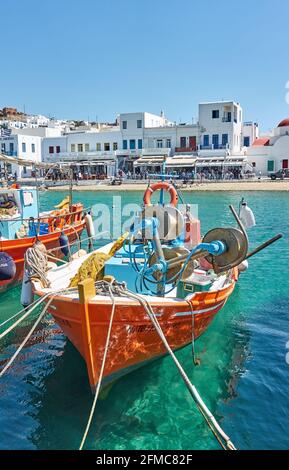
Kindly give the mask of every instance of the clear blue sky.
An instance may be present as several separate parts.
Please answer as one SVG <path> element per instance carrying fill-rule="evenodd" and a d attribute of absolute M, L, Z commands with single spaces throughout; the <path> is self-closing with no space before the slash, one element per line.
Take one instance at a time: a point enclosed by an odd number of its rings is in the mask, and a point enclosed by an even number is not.
<path fill-rule="evenodd" d="M 241 103 L 245 111 L 244 120 L 259 120 L 263 130 L 273 127 L 280 119 L 289 116 L 289 105 L 285 101 L 286 91 L 285 86 L 289 78 L 289 57 L 288 40 L 289 0 L 198 0 L 46 0 L 16 0 L 1 2 L 1 49 L 0 106 L 15 106 L 22 110 L 25 103 L 27 113 L 49 114 L 58 118 L 93 119 L 97 116 L 100 121 L 112 121 L 119 112 L 146 111 L 159 113 L 162 108 L 169 119 L 187 121 L 197 116 L 197 104 L 201 101 L 225 99 L 235 99 Z"/>

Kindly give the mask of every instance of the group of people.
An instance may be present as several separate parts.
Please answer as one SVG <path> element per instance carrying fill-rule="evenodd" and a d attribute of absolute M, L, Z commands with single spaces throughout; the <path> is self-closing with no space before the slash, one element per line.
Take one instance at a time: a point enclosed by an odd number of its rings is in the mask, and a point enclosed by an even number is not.
<path fill-rule="evenodd" d="M 240 168 L 230 168 L 223 170 L 217 167 L 215 168 L 202 168 L 195 170 L 189 170 L 169 171 L 170 175 L 171 173 L 175 179 L 183 180 L 183 182 L 198 180 L 198 181 L 207 180 L 224 180 L 242 179 L 243 175 Z M 118 177 L 129 179 L 141 180 L 145 180 L 149 179 L 150 175 L 160 173 L 157 169 L 153 170 L 150 172 L 146 169 L 137 168 L 133 174 L 131 171 L 124 172 L 123 170 L 119 170 Z"/>

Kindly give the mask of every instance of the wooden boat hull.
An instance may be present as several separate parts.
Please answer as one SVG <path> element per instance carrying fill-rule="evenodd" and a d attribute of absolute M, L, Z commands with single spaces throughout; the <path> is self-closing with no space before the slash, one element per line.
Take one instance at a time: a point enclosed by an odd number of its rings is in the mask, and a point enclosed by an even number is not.
<path fill-rule="evenodd" d="M 147 314 L 139 303 L 127 298 L 116 298 L 116 307 L 103 379 L 102 387 L 118 378 L 143 365 L 166 354 L 166 350 Z M 50 306 L 49 311 L 63 331 L 86 361 L 90 384 L 93 390 L 97 384 L 106 341 L 112 306 L 110 298 L 101 297 L 99 301 L 97 296 L 85 305 L 80 305 L 78 297 L 60 296 L 55 297 Z M 150 303 L 166 337 L 172 349 L 176 350 L 192 343 L 192 338 L 197 339 L 205 332 L 216 315 L 226 302 L 233 291 L 237 277 L 232 275 L 231 283 L 219 291 L 195 293 L 187 300 L 151 298 Z"/>
<path fill-rule="evenodd" d="M 0 281 L 0 293 L 18 284 L 23 279 L 24 260 L 24 256 L 27 249 L 33 246 L 36 240 L 36 237 L 27 237 L 22 239 L 8 240 L 4 240 L 0 242 L 0 250 L 7 253 L 14 259 L 16 266 L 16 273 L 13 279 L 8 281 Z M 62 232 L 68 237 L 70 243 L 75 242 L 80 237 L 85 226 L 85 220 L 78 220 L 80 221 L 69 227 L 47 234 L 38 236 L 38 238 L 45 246 L 47 250 L 59 247 L 59 238 Z M 53 255 L 60 259 L 64 256 L 63 255 L 60 249 L 53 252 Z"/>

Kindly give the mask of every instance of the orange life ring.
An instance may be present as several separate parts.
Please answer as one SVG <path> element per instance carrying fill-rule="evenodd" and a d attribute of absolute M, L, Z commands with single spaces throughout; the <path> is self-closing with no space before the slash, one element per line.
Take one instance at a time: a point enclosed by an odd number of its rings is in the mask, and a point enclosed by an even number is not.
<path fill-rule="evenodd" d="M 147 206 L 151 205 L 151 197 L 153 193 L 154 192 L 158 190 L 164 190 L 169 192 L 170 194 L 171 199 L 170 200 L 170 204 L 174 207 L 176 207 L 178 202 L 178 195 L 176 190 L 174 186 L 171 184 L 167 182 L 159 182 L 150 185 L 145 192 L 143 200 L 146 207 Z"/>

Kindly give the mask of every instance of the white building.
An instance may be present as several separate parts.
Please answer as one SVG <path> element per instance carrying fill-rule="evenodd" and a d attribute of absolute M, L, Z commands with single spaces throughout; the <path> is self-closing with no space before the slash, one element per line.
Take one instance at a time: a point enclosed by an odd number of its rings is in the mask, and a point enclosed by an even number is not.
<path fill-rule="evenodd" d="M 232 153 L 240 152 L 242 145 L 241 139 L 242 133 L 242 110 L 241 106 L 233 101 L 223 101 L 217 102 L 203 103 L 199 104 L 199 122 L 201 134 L 201 142 L 200 147 L 201 155 L 205 154 L 209 150 L 223 151 L 228 149 Z"/>
<path fill-rule="evenodd" d="M 261 172 L 262 175 L 268 175 L 281 169 L 287 169 L 289 160 L 289 117 L 280 122 L 276 128 L 274 128 L 271 135 L 266 136 L 256 139 L 250 147 L 248 148 L 247 153 L 248 162 L 250 162 L 254 168 L 255 172 L 259 174 Z"/>
<path fill-rule="evenodd" d="M 246 123 L 243 127 L 242 118 L 242 107 L 234 101 L 222 101 L 218 102 L 200 103 L 199 108 L 199 119 L 196 124 L 176 123 L 168 120 L 162 111 L 159 115 L 144 112 L 120 114 L 115 125 L 99 126 L 88 129 L 76 130 L 57 137 L 44 137 L 42 145 L 42 157 L 45 162 L 74 162 L 82 173 L 113 175 L 117 169 L 139 173 L 143 169 L 154 169 L 159 171 L 164 155 L 171 158 L 169 166 L 192 168 L 198 158 L 199 167 L 235 165 L 244 169 L 246 161 L 243 144 L 255 140 L 258 128 L 256 123 Z"/>
<path fill-rule="evenodd" d="M 41 162 L 41 149 L 42 137 L 35 135 L 27 135 L 20 133 L 14 133 L 9 136 L 0 136 L 0 147 L 1 153 L 18 158 L 19 161 L 21 161 L 22 165 L 15 165 L 7 164 L 6 170 L 8 174 L 17 175 L 17 178 L 22 177 L 27 177 L 31 176 L 32 169 L 30 163 L 25 166 L 25 160 L 33 161 L 37 162 Z M 0 168 L 3 170 L 5 168 Z"/>
<path fill-rule="evenodd" d="M 259 127 L 258 123 L 254 122 L 245 122 L 243 123 L 242 134 L 242 145 L 247 148 L 251 146 L 254 142 L 255 140 L 259 138 Z"/>
<path fill-rule="evenodd" d="M 36 127 L 34 128 L 11 128 L 6 131 L 7 135 L 0 135 L 0 149 L 1 153 L 18 158 L 24 165 L 14 165 L 8 164 L 7 172 L 17 176 L 17 178 L 30 177 L 32 172 L 31 161 L 38 162 L 42 162 L 42 143 L 45 138 L 50 138 L 54 136 L 61 136 L 61 130 L 59 129 L 44 127 Z M 25 165 L 25 160 L 29 161 L 29 164 Z"/>

